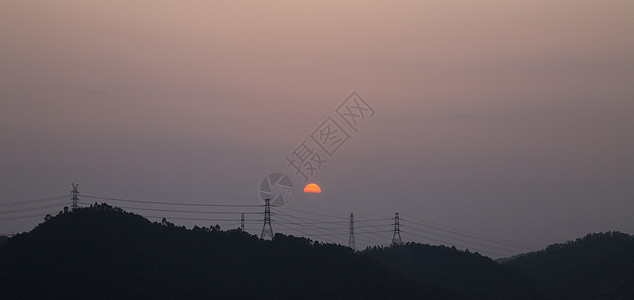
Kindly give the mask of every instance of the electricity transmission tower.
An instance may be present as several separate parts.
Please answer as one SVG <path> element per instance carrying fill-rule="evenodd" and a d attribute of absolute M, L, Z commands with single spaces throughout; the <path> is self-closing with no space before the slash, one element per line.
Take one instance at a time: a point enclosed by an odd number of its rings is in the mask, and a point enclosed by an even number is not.
<path fill-rule="evenodd" d="M 78 204 L 76 203 L 79 201 L 78 194 L 79 196 L 78 185 L 80 184 L 76 184 L 72 183 L 73 190 L 71 191 L 72 195 L 72 199 L 71 197 L 72 203 L 72 207 L 71 205 L 72 211 L 74 211 L 78 208 Z"/>
<path fill-rule="evenodd" d="M 392 241 L 391 246 L 398 246 L 402 245 L 402 242 L 400 234 L 399 215 L 399 213 L 397 212 L 395 213 L 394 222 L 394 230 L 393 237 Z"/>
<path fill-rule="evenodd" d="M 242 213 L 241 216 L 241 231 L 244 232 L 245 230 L 245 226 L 244 213 Z"/>
<path fill-rule="evenodd" d="M 349 235 L 348 247 L 352 249 L 352 250 L 356 250 L 354 232 L 354 214 L 352 213 L 350 213 L 350 223 L 349 228 L 350 232 Z"/>
<path fill-rule="evenodd" d="M 262 231 L 260 239 L 273 239 L 273 230 L 271 225 L 270 210 L 270 199 L 266 199 L 265 202 L 264 222 Z"/>

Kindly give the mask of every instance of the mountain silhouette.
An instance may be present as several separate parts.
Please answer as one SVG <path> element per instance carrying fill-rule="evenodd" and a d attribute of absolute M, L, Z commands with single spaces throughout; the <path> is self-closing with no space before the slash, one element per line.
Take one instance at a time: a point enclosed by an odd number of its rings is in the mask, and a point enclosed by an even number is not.
<path fill-rule="evenodd" d="M 30 232 L 16 235 L 0 246 L 0 298 L 62 298 L 66 299 L 109 298 L 263 298 L 267 299 L 294 298 L 425 298 L 438 299 L 455 298 L 454 294 L 427 284 L 420 284 L 382 266 L 365 255 L 360 255 L 343 246 L 313 242 L 307 239 L 277 234 L 273 241 L 266 241 L 239 230 L 220 231 L 218 227 L 185 229 L 167 222 L 153 223 L 142 217 L 107 205 L 101 204 L 58 215 L 39 225 Z"/>
<path fill-rule="evenodd" d="M 372 247 L 360 252 L 338 245 L 315 242 L 305 238 L 276 234 L 271 242 L 237 229 L 222 232 L 218 226 L 187 229 L 168 222 L 151 222 L 141 216 L 104 204 L 95 205 L 50 217 L 29 232 L 15 235 L 0 245 L 0 299 L 33 298 L 37 299 L 164 298 L 223 298 L 292 299 L 304 298 L 389 299 L 396 298 L 417 299 L 634 299 L 634 236 L 618 232 L 595 233 L 573 241 L 552 245 L 543 250 L 495 261 L 481 255 L 444 246 L 434 246 L 412 243 L 394 247 Z"/>
<path fill-rule="evenodd" d="M 419 282 L 430 283 L 453 291 L 469 299 L 533 299 L 542 297 L 534 284 L 524 276 L 503 265 L 501 265 L 489 258 L 478 254 L 459 250 L 454 247 L 423 245 L 416 243 L 408 243 L 402 246 L 384 248 L 376 247 L 370 248 L 363 251 L 375 260 L 402 274 Z"/>
<path fill-rule="evenodd" d="M 526 254 L 504 263 L 504 265 L 530 278 L 530 280 L 538 285 L 540 292 L 552 299 L 634 299 L 634 236 L 619 232 L 589 234 L 574 241 L 552 245 L 541 251 Z"/>

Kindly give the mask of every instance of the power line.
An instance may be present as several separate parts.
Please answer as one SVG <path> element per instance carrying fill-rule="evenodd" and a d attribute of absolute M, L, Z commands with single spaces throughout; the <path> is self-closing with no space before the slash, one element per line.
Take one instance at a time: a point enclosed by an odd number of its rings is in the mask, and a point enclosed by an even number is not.
<path fill-rule="evenodd" d="M 17 206 L 34 203 L 38 203 L 51 201 L 60 199 L 65 198 L 68 196 L 66 195 L 57 195 L 59 196 L 54 196 L 43 198 L 36 199 L 23 201 L 12 202 L 0 204 L 0 207 L 4 207 Z"/>
<path fill-rule="evenodd" d="M 241 212 L 225 212 L 211 211 L 213 212 L 207 211 L 200 211 L 184 210 L 164 209 L 152 208 L 148 208 L 128 207 L 120 206 L 119 208 L 125 209 L 129 209 L 145 211 L 152 211 L 169 212 L 188 213 L 209 214 L 225 214 L 229 215 L 234 214 L 241 214 Z M 257 212 L 247 212 L 244 214 L 261 214 L 263 213 Z M 82 202 L 80 203 L 90 205 L 87 203 Z"/>
<path fill-rule="evenodd" d="M 383 221 L 391 221 L 394 219 L 392 218 L 383 218 L 379 219 L 355 219 L 355 223 L 366 222 Z"/>
<path fill-rule="evenodd" d="M 284 225 L 280 224 L 275 225 L 283 228 L 284 229 L 293 230 L 301 233 L 306 237 L 311 236 L 311 234 L 305 232 L 299 229 L 295 229 L 289 228 Z M 336 244 L 340 244 L 338 243 L 333 241 L 330 239 L 321 237 L 323 238 L 320 239 L 324 240 L 329 243 Z"/>
<path fill-rule="evenodd" d="M 56 207 L 64 203 L 62 202 L 58 203 L 57 203 L 45 205 L 34 207 L 19 209 L 7 211 L 4 211 L 0 212 L 0 214 L 5 214 L 19 212 L 32 211 L 47 208 Z"/>
<path fill-rule="evenodd" d="M 333 227 L 313 226 L 313 228 L 307 228 L 307 230 L 321 229 L 330 230 L 345 229 L 346 222 L 333 221 L 315 222 L 300 222 L 290 221 L 284 217 L 292 218 L 298 220 L 302 220 L 302 218 L 291 215 L 285 214 L 281 214 L 276 218 L 275 222 L 283 223 L 289 225 L 308 225 L 331 224 L 341 224 L 341 227 Z M 355 228 L 369 228 L 384 227 L 389 228 L 393 224 L 375 224 L 371 225 L 367 225 L 355 226 Z"/>
<path fill-rule="evenodd" d="M 466 246 L 453 243 L 451 243 L 426 236 L 407 231 L 402 231 L 410 235 L 413 235 L 427 240 L 431 240 L 442 244 L 446 246 L 446 245 L 450 245 L 455 246 L 466 249 L 469 249 L 470 247 L 466 247 Z M 484 250 L 471 247 L 472 248 L 471 249 L 475 250 L 479 252 L 494 254 L 503 257 L 508 255 L 503 254 L 488 250 Z"/>
<path fill-rule="evenodd" d="M 301 216 L 303 217 L 293 216 L 285 213 L 282 209 L 278 208 L 274 208 L 277 210 L 272 214 L 280 214 L 298 219 L 299 220 L 305 220 L 312 221 L 316 223 L 348 224 L 348 220 L 336 221 L 325 221 L 317 219 Z M 356 224 L 357 223 L 369 222 L 382 221 L 391 221 L 394 219 L 392 218 L 382 218 L 380 219 L 355 219 Z M 324 216 L 323 215 L 316 213 L 304 212 L 304 213 L 317 215 L 322 216 Z M 339 217 L 331 216 L 327 216 L 333 218 L 337 218 L 341 219 Z"/>
<path fill-rule="evenodd" d="M 284 222 L 285 224 L 294 225 L 305 225 L 322 224 L 343 224 L 340 222 Z M 290 216 L 288 215 L 280 215 L 283 216 Z M 273 215 L 275 215 L 274 213 Z"/>
<path fill-rule="evenodd" d="M 358 240 L 360 240 L 366 244 L 368 245 L 365 247 L 376 246 L 381 246 L 384 244 L 377 240 L 369 237 L 360 236 L 356 236 L 358 237 L 354 237 Z"/>
<path fill-rule="evenodd" d="M 301 217 L 293 216 L 289 215 L 278 209 L 276 212 L 271 213 L 274 215 L 280 214 L 281 215 L 292 217 L 299 220 L 305 220 L 312 221 L 316 223 L 321 223 L 324 221 L 322 220 L 306 217 Z M 342 222 L 340 223 L 345 224 L 345 221 L 337 221 L 337 223 Z M 327 221 L 330 222 L 336 222 L 334 221 Z"/>
<path fill-rule="evenodd" d="M 279 216 L 273 222 L 285 229 L 299 232 L 305 236 L 310 237 L 315 237 L 320 238 L 329 242 L 335 243 L 335 242 L 324 237 L 331 236 L 343 236 L 349 234 L 345 232 L 333 232 L 333 230 L 345 230 L 345 227 L 340 227 L 334 228 L 330 227 L 326 228 L 322 227 L 303 228 L 291 227 L 286 225 L 291 224 L 298 224 L 288 222 L 288 219 L 283 218 Z M 359 236 L 363 241 L 368 239 L 364 236 L 370 234 L 374 235 L 384 233 L 382 234 L 388 233 L 393 231 L 390 230 L 376 230 L 372 231 L 355 231 L 355 235 Z M 385 227 L 389 228 L 390 224 L 380 224 L 382 225 L 366 226 L 364 227 Z M 371 244 L 379 245 L 384 244 L 372 238 L 373 241 L 368 244 Z M 310 230 L 320 231 L 322 232 L 318 232 L 312 233 L 306 231 L 312 231 Z M 297 218 L 293 216 L 288 215 L 286 217 Z M 304 225 L 300 223 L 299 225 Z"/>
<path fill-rule="evenodd" d="M 281 216 L 276 216 L 275 220 L 273 221 L 277 224 L 278 223 L 282 223 L 288 225 L 306 225 L 301 223 L 290 221 L 287 219 Z M 327 230 L 327 231 L 339 229 L 344 228 L 342 227 L 326 227 L 314 225 L 318 223 L 312 223 L 310 228 L 303 228 L 306 230 Z M 296 218 L 290 215 L 286 215 L 285 217 Z M 278 221 L 281 220 L 283 221 Z"/>
<path fill-rule="evenodd" d="M 311 236 L 319 237 L 326 236 L 344 236 L 349 234 L 346 232 L 342 233 L 335 233 L 317 234 L 318 233 L 311 234 L 309 233 L 306 235 Z M 391 230 L 384 230 L 382 231 L 378 231 L 360 232 L 356 232 L 356 234 L 369 234 L 380 233 L 391 232 Z"/>
<path fill-rule="evenodd" d="M 291 227 L 287 226 L 287 223 L 281 222 L 278 220 L 282 220 L 288 222 L 288 220 L 280 216 L 277 216 L 274 221 L 276 225 L 289 230 L 300 232 L 303 236 L 308 237 L 314 237 L 316 236 L 325 241 L 331 243 L 336 244 L 340 244 L 328 238 L 323 237 L 325 234 L 326 236 L 331 235 L 328 233 L 332 233 L 332 230 L 339 229 L 341 228 L 325 228 L 317 226 L 313 226 L 312 228 L 302 228 L 300 229 L 295 227 Z M 327 233 L 309 233 L 304 230 L 315 230 L 323 232 Z M 294 218 L 289 215 L 288 217 Z"/>
<path fill-rule="evenodd" d="M 184 193 L 164 192 L 152 191 L 139 189 L 127 188 L 108 187 L 102 186 L 88 185 L 84 185 L 87 187 L 91 187 L 101 189 L 114 190 L 129 191 L 145 193 L 167 195 L 184 196 L 191 197 L 208 198 L 225 199 L 248 200 L 256 200 L 256 197 L 250 197 L 228 196 L 213 195 L 203 194 L 190 194 Z"/>
<path fill-rule="evenodd" d="M 496 246 L 494 245 L 476 242 L 453 237 L 432 232 L 420 230 L 423 232 L 453 240 L 461 241 L 472 244 L 484 246 L 485 247 L 498 249 L 506 251 L 515 251 L 510 249 Z M 519 247 L 516 245 L 497 241 L 486 238 L 477 238 L 461 232 L 444 230 L 442 228 L 434 227 L 434 229 L 444 231 L 458 235 L 462 235 L 471 239 L 486 240 L 490 242 L 501 244 L 508 244 L 507 246 Z M 343 219 L 343 218 L 327 214 L 312 212 L 298 209 L 288 208 L 284 207 L 285 210 L 294 211 L 299 213 L 325 217 L 339 219 Z M 320 224 L 328 222 L 336 225 L 338 222 L 321 221 L 316 219 L 312 219 L 307 217 L 299 217 L 282 214 L 299 220 L 310 220 L 315 222 L 303 222 L 305 223 L 293 222 L 298 225 L 311 224 Z M 399 230 L 395 235 L 397 244 L 398 243 L 401 230 Z M 322 228 L 310 228 L 314 230 L 320 230 L 318 229 L 326 230 L 337 229 L 335 228 Z M 393 219 L 371 219 L 367 221 L 395 220 Z M 424 226 L 426 225 L 410 221 L 408 221 L 420 226 Z M 362 222 L 367 220 L 355 220 L 355 222 Z M 381 227 L 384 225 L 376 225 L 375 227 Z M 535 250 L 533 248 L 527 248 L 529 249 Z M 527 247 L 521 246 L 526 249 Z M 356 227 L 362 227 L 361 225 Z M 411 228 L 415 230 L 417 228 Z"/>
<path fill-rule="evenodd" d="M 322 221 L 311 219 L 307 219 L 315 222 L 302 222 L 288 221 L 287 219 L 287 223 L 293 223 L 299 225 L 303 225 L 324 224 L 338 224 L 343 225 L 346 223 L 343 221 Z M 274 215 L 283 219 L 282 216 L 285 217 L 293 218 L 293 219 L 301 221 L 305 220 L 303 218 L 291 215 L 282 212 L 278 212 L 274 214 Z"/>
<path fill-rule="evenodd" d="M 412 223 L 421 226 L 452 233 L 476 239 L 485 240 L 496 243 L 500 244 L 504 244 L 508 246 L 513 246 L 530 250 L 538 250 L 536 247 L 528 245 L 515 242 L 492 237 L 476 233 L 466 231 L 454 228 L 419 218 L 411 217 L 412 219 L 416 219 L 420 221 L 432 224 L 439 227 L 436 227 L 429 225 L 418 223 L 408 219 L 407 223 Z M 443 229 L 443 227 L 446 228 L 448 229 Z"/>
<path fill-rule="evenodd" d="M 43 217 L 41 213 L 37 213 L 39 214 L 35 214 L 19 216 L 4 218 L 0 219 L 0 222 L 5 221 L 9 221 L 16 220 L 33 218 L 38 217 Z"/>
<path fill-rule="evenodd" d="M 238 221 L 237 219 L 233 219 L 215 218 L 200 218 L 180 217 L 160 216 L 152 216 L 144 215 L 145 218 L 160 219 L 164 218 L 167 220 L 184 220 L 205 221 Z M 245 222 L 249 223 L 253 222 L 254 224 L 255 222 L 259 223 L 262 221 L 249 220 L 245 220 Z"/>
<path fill-rule="evenodd" d="M 451 233 L 455 235 L 460 236 L 471 239 L 471 240 L 467 240 L 440 234 L 427 231 L 426 230 L 418 229 L 417 230 L 431 234 L 444 237 L 451 239 L 465 242 L 499 249 L 509 251 L 517 251 L 507 248 L 506 247 L 512 247 L 525 249 L 532 250 L 536 250 L 536 249 L 520 246 L 513 245 L 505 243 L 493 241 L 488 239 L 478 238 L 456 232 L 445 230 L 438 228 L 430 226 L 426 226 L 409 221 L 407 222 L 424 227 L 428 228 L 427 227 L 441 231 Z M 493 246 L 491 243 L 498 245 L 507 246 L 503 247 Z M 409 228 L 416 229 L 410 226 Z M 475 241 L 471 241 L 473 240 L 477 240 Z M 475 242 L 477 241 L 481 242 Z"/>
<path fill-rule="evenodd" d="M 347 218 L 336 215 L 286 207 L 275 207 L 275 220 L 270 220 L 284 228 L 303 233 L 307 236 L 336 236 L 348 234 L 340 231 L 346 229 Z M 514 252 L 511 248 L 519 248 L 531 250 L 537 250 L 532 247 L 479 234 L 464 231 L 417 218 L 411 218 L 426 223 L 420 223 L 409 219 L 399 219 L 404 221 L 406 232 L 419 237 L 448 244 L 453 244 L 440 240 L 431 238 L 426 235 L 438 236 L 443 239 L 459 241 L 469 244 L 478 245 L 488 248 Z M 248 207 L 261 207 L 264 205 L 234 204 L 212 204 L 184 202 L 186 203 L 153 201 L 130 198 L 123 198 L 83 195 L 85 198 L 124 202 L 173 206 L 206 207 L 225 207 L 229 208 Z M 367 235 L 373 234 L 381 238 L 390 230 L 373 230 L 369 228 L 378 228 L 390 226 L 379 221 L 395 220 L 395 226 L 399 226 L 396 218 L 355 219 L 355 236 L 365 241 L 372 240 L 376 243 L 383 244 L 372 237 Z M 236 215 L 244 212 L 226 211 L 202 211 L 165 208 L 127 207 L 121 209 L 144 211 L 198 214 Z M 59 195 L 50 197 L 21 201 L 0 204 L 0 207 L 11 207 L 29 204 L 50 202 L 68 197 L 67 195 Z M 240 219 L 216 218 L 176 217 L 165 217 L 166 219 L 200 221 L 238 222 Z M 32 211 L 59 206 L 64 203 L 60 202 L 52 204 L 33 207 L 27 207 L 0 212 L 0 214 L 6 214 Z M 7 217 L 0 220 L 5 221 L 40 217 L 44 214 L 37 214 Z M 247 212 L 244 214 L 259 215 L 263 212 Z M 146 216 L 146 218 L 162 219 L 163 217 L 153 216 Z M 401 227 L 398 231 L 398 238 L 403 231 Z M 501 254 L 488 250 L 483 252 Z M 202 195 L 200 196 L 213 198 L 213 196 Z M 262 221 L 249 221 L 255 223 Z M 241 198 L 245 199 L 256 199 L 254 198 Z M 311 233 L 309 231 L 320 231 Z M 221 197 L 226 199 L 231 197 Z M 81 202 L 86 205 L 91 204 Z M 435 225 L 424 224 L 430 223 Z"/>
<path fill-rule="evenodd" d="M 369 228 L 384 227 L 388 228 L 392 226 L 394 225 L 392 224 L 383 224 L 365 225 L 358 225 L 356 219 L 355 221 L 355 228 Z"/>
<path fill-rule="evenodd" d="M 413 227 L 408 227 L 421 232 L 449 239 L 477 245 L 500 250 L 504 251 L 515 252 L 517 251 L 515 250 L 491 245 L 478 242 L 466 240 L 454 237 L 444 235 L 424 230 L 412 228 Z"/>
<path fill-rule="evenodd" d="M 274 221 L 277 224 L 281 224 L 286 225 L 291 224 L 295 225 L 322 224 L 339 224 L 343 225 L 345 221 L 323 221 L 302 216 L 290 215 L 283 212 L 278 208 L 277 212 L 275 213 L 281 216 L 276 217 Z M 345 235 L 347 233 L 333 233 L 332 230 L 342 230 L 346 227 L 335 227 L 311 226 L 311 228 L 305 228 L 301 232 L 299 228 L 295 227 L 284 226 L 284 228 L 290 228 L 299 231 L 303 234 L 313 237 L 316 236 Z M 368 225 L 360 225 L 354 227 L 361 228 L 370 228 L 383 227 L 388 228 L 393 224 L 382 223 L 384 224 L 372 224 L 372 222 L 381 221 L 391 221 L 394 219 L 388 218 L 379 218 L 375 219 L 369 219 L 355 220 L 355 222 L 363 222 Z M 379 230 L 377 231 L 358 231 L 354 233 L 361 239 L 367 241 L 369 236 L 365 234 L 379 235 L 391 232 L 391 230 Z M 367 244 L 382 245 L 387 244 L 384 242 L 380 242 L 374 238 L 371 238 L 372 241 Z M 298 220 L 303 222 L 292 222 L 282 216 Z M 326 232 L 324 233 L 308 233 L 304 230 Z M 307 222 L 303 220 L 316 221 L 314 222 Z M 319 216 L 323 214 L 315 214 Z"/>
<path fill-rule="evenodd" d="M 537 250 L 536 248 L 524 246 L 510 242 L 507 242 L 490 238 L 480 237 L 473 234 L 469 234 L 457 231 L 442 228 L 430 225 L 423 224 L 412 221 L 408 219 L 406 222 L 426 228 L 430 228 L 436 230 L 452 234 L 479 241 L 492 243 L 496 244 L 501 245 L 524 249 L 533 251 Z"/>
<path fill-rule="evenodd" d="M 180 210 L 163 209 L 145 208 L 125 207 L 121 207 L 119 208 L 126 209 L 130 209 L 146 211 L 154 211 L 167 212 L 188 213 L 210 214 L 216 214 L 235 215 L 239 215 L 243 213 L 237 212 L 225 212 L 211 211 L 213 212 L 207 211 L 202 211 Z M 257 212 L 246 212 L 243 214 L 261 214 L 263 213 Z"/>
<path fill-rule="evenodd" d="M 82 195 L 82 197 L 96 199 L 118 201 L 127 202 L 142 203 L 151 204 L 168 205 L 187 206 L 210 207 L 261 207 L 264 205 L 257 205 L 235 204 L 210 204 L 188 203 L 166 202 L 151 201 L 131 199 L 116 198 L 110 197 L 106 197 L 86 195 Z"/>
<path fill-rule="evenodd" d="M 343 220 L 347 221 L 347 218 L 343 217 L 330 215 L 318 213 L 306 211 L 290 208 L 284 208 L 284 209 L 301 213 L 309 214 L 314 215 L 326 217 Z"/>

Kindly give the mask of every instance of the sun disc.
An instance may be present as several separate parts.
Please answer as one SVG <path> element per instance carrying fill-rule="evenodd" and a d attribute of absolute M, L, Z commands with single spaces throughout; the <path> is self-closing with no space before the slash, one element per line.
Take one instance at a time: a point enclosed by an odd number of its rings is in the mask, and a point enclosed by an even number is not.
<path fill-rule="evenodd" d="M 309 183 L 304 189 L 304 193 L 312 193 L 316 194 L 321 193 L 321 189 L 317 184 L 313 183 Z"/>

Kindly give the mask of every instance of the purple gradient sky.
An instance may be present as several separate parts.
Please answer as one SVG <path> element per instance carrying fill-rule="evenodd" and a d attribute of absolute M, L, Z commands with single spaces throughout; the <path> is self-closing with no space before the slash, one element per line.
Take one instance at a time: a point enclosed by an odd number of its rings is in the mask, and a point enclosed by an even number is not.
<path fill-rule="evenodd" d="M 228 201 L 165 196 L 169 193 L 240 197 L 240 203 L 259 204 L 255 192 L 261 178 L 271 171 L 290 172 L 283 159 L 353 91 L 357 91 L 377 112 L 315 177 L 325 191 L 321 197 L 298 197 L 288 206 L 344 216 L 352 210 L 359 216 L 392 216 L 395 211 L 455 228 L 541 247 L 596 231 L 618 230 L 634 234 L 634 18 L 634 1 L 511 1 L 336 1 L 278 1 L 256 2 L 216 1 L 197 3 L 142 1 L 10 1 L 0 2 L 0 204 L 69 192 L 71 182 L 79 182 L 81 193 L 106 196 L 187 201 Z M 30 230 L 40 218 L 0 222 L 0 233 Z M 403 235 L 404 240 L 428 241 Z M 201 222 L 175 222 L 189 226 Z M 254 234 L 261 227 L 252 224 Z"/>

